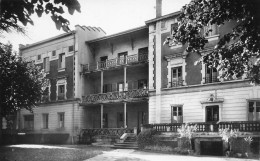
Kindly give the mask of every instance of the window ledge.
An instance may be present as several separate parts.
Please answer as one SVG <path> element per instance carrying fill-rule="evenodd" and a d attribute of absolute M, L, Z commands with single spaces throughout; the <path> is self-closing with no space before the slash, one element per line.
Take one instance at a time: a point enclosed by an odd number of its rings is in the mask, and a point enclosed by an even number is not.
<path fill-rule="evenodd" d="M 213 36 L 204 37 L 209 41 L 211 41 L 218 40 L 220 35 L 218 33 L 217 35 L 211 35 Z"/>
<path fill-rule="evenodd" d="M 58 72 L 62 72 L 66 70 L 66 68 L 60 68 L 59 67 Z"/>

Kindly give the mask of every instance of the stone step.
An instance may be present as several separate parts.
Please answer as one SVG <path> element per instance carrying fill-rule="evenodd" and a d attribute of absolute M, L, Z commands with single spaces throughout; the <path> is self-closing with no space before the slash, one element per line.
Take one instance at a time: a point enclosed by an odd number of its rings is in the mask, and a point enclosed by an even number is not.
<path fill-rule="evenodd" d="M 120 145 L 114 144 L 116 145 L 112 146 L 112 148 L 119 149 L 138 149 L 138 146 L 136 145 L 129 146 L 128 144 L 128 146 L 124 145 Z"/>

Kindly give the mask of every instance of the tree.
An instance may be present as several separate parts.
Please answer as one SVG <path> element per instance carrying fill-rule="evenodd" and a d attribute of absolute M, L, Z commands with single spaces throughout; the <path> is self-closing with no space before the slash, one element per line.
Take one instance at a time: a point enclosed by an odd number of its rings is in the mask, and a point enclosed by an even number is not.
<path fill-rule="evenodd" d="M 260 40 L 259 23 L 260 17 L 259 12 L 260 0 L 192 0 L 190 3 L 182 7 L 180 15 L 178 18 L 178 27 L 174 29 L 174 32 L 166 39 L 165 43 L 169 43 L 171 41 L 180 42 L 187 45 L 186 52 L 196 52 L 200 54 L 204 47 L 208 41 L 205 37 L 213 30 L 208 30 L 204 35 L 200 33 L 204 26 L 216 24 L 219 26 L 229 22 L 230 21 L 237 21 L 237 25 L 232 30 L 232 31 L 222 36 L 213 50 L 197 61 L 206 63 L 209 68 L 216 67 L 220 74 L 218 79 L 223 80 L 242 78 L 249 78 L 254 83 L 260 84 L 260 76 L 259 72 L 260 62 Z"/>
<path fill-rule="evenodd" d="M 58 30 L 62 29 L 67 32 L 69 31 L 69 21 L 62 16 L 64 12 L 63 6 L 66 6 L 68 8 L 68 12 L 72 15 L 73 14 L 75 10 L 79 12 L 80 12 L 80 5 L 78 1 L 79 0 L 0 0 L 0 33 L 4 31 L 7 32 L 13 30 L 15 30 L 19 32 L 25 32 L 23 26 L 25 26 L 29 23 L 33 26 L 33 20 L 31 19 L 31 15 L 36 13 L 39 17 L 41 17 L 44 11 L 46 14 L 51 14 L 51 18 L 55 23 Z M 19 23 L 22 23 L 22 27 Z"/>
<path fill-rule="evenodd" d="M 16 54 L 12 52 L 12 45 L 10 44 L 5 45 L 0 43 L 0 90 L 1 88 L 0 97 L 0 139 L 1 141 L 2 118 L 14 114 L 19 110 L 24 108 L 30 111 L 36 106 L 37 102 L 39 102 L 44 91 L 44 87 L 46 87 L 47 83 L 44 72 L 38 67 L 34 65 L 34 63 L 25 61 L 20 57 Z"/>

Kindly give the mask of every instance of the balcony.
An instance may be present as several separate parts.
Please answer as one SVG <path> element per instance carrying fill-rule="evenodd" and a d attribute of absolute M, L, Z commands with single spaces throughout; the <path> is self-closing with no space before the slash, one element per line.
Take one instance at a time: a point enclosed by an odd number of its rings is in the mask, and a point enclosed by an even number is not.
<path fill-rule="evenodd" d="M 108 69 L 114 68 L 126 65 L 133 65 L 137 64 L 144 63 L 148 62 L 148 53 L 141 53 L 143 54 L 138 53 L 140 54 L 131 55 L 123 57 L 118 57 L 114 59 L 108 59 L 105 61 L 100 61 L 95 64 L 86 64 L 82 65 L 82 71 L 83 73 L 87 73 L 93 71 Z"/>
<path fill-rule="evenodd" d="M 170 87 L 173 88 L 183 86 L 183 81 L 185 80 L 180 79 L 176 79 L 178 80 L 175 80 L 171 82 L 169 82 Z"/>
<path fill-rule="evenodd" d="M 120 91 L 115 92 L 111 92 L 98 94 L 92 94 L 85 96 L 82 97 L 83 103 L 87 103 L 88 104 L 93 103 L 110 102 L 117 100 L 120 100 L 135 99 L 148 97 L 148 90 L 146 89 L 135 89 L 137 90 L 133 90 L 118 92 Z"/>
<path fill-rule="evenodd" d="M 197 132 L 219 132 L 220 129 L 223 129 L 228 128 L 233 130 L 237 130 L 241 132 L 260 132 L 260 122 L 258 121 L 235 121 L 233 122 L 221 122 L 215 123 L 203 122 L 199 122 L 189 123 L 189 125 L 197 125 Z M 185 124 L 183 123 L 169 123 L 167 124 L 150 124 L 144 125 L 144 128 L 153 128 L 157 130 L 155 131 L 162 132 L 177 132 L 178 128 L 180 128 Z"/>
<path fill-rule="evenodd" d="M 57 97 L 58 100 L 65 100 L 65 94 L 64 93 L 60 93 Z"/>

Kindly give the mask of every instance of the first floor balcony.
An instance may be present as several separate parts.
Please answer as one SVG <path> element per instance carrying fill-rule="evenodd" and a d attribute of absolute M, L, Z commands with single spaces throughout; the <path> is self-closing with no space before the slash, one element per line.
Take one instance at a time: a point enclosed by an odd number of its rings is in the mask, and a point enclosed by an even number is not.
<path fill-rule="evenodd" d="M 88 104 L 97 103 L 105 103 L 119 101 L 137 101 L 145 99 L 148 97 L 148 89 L 132 89 L 134 90 L 122 91 L 110 92 L 106 93 L 92 94 L 87 95 L 82 97 L 82 103 Z"/>

